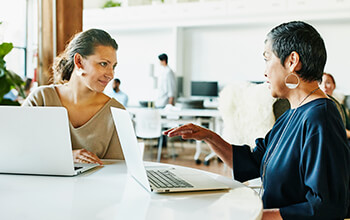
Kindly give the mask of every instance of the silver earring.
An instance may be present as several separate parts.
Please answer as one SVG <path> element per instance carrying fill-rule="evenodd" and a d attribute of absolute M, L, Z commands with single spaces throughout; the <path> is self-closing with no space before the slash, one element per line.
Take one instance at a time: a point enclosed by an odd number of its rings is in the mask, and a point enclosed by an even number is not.
<path fill-rule="evenodd" d="M 300 83 L 300 80 L 297 74 L 293 73 L 288 74 L 285 78 L 285 83 L 286 87 L 290 89 L 294 89 L 298 87 Z M 290 77 L 295 77 L 295 79 L 294 79 Z"/>

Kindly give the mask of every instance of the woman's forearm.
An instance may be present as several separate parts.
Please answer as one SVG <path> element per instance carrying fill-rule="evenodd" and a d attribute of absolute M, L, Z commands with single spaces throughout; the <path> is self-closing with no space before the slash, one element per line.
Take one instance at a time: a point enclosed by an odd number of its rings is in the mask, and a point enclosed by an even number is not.
<path fill-rule="evenodd" d="M 211 134 L 205 139 L 204 140 L 219 157 L 223 162 L 231 168 L 232 168 L 233 164 L 232 157 L 232 146 L 227 142 L 223 139 L 217 134 L 213 132 L 211 132 Z"/>

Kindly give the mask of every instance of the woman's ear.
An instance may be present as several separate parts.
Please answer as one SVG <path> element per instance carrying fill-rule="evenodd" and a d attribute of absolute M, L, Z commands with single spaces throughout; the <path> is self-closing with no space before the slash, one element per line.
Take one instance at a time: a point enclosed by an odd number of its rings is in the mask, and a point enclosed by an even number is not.
<path fill-rule="evenodd" d="M 285 62 L 286 68 L 290 69 L 289 70 L 289 72 L 296 72 L 300 70 L 302 66 L 302 63 L 300 62 L 300 58 L 299 54 L 295 51 L 293 51 L 287 58 Z"/>
<path fill-rule="evenodd" d="M 77 66 L 78 69 L 83 69 L 83 57 L 78 53 L 77 52 L 74 56 L 74 65 Z"/>

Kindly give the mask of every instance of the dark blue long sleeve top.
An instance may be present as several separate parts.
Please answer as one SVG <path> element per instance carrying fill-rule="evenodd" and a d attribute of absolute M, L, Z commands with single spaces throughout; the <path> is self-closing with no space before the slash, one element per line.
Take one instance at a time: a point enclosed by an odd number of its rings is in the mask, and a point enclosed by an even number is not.
<path fill-rule="evenodd" d="M 350 152 L 342 119 L 334 103 L 330 99 L 323 98 L 311 101 L 296 109 L 290 109 L 281 116 L 267 135 L 256 140 L 256 147 L 251 151 L 249 146 L 233 146 L 233 167 L 235 180 L 243 181 L 262 176 L 266 166 L 266 171 L 263 180 L 264 193 L 262 197 L 264 208 L 279 208 L 283 219 L 344 219 L 347 213 L 349 205 L 349 198 Z"/>

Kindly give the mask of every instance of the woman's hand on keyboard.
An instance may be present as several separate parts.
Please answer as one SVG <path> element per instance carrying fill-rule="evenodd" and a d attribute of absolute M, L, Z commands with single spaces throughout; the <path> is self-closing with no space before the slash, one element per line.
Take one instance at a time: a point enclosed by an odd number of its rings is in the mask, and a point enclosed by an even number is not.
<path fill-rule="evenodd" d="M 78 150 L 73 150 L 73 158 L 74 162 L 79 163 L 94 163 L 98 164 L 103 165 L 103 163 L 95 154 L 91 152 L 86 150 L 87 149 L 80 149 Z"/>

